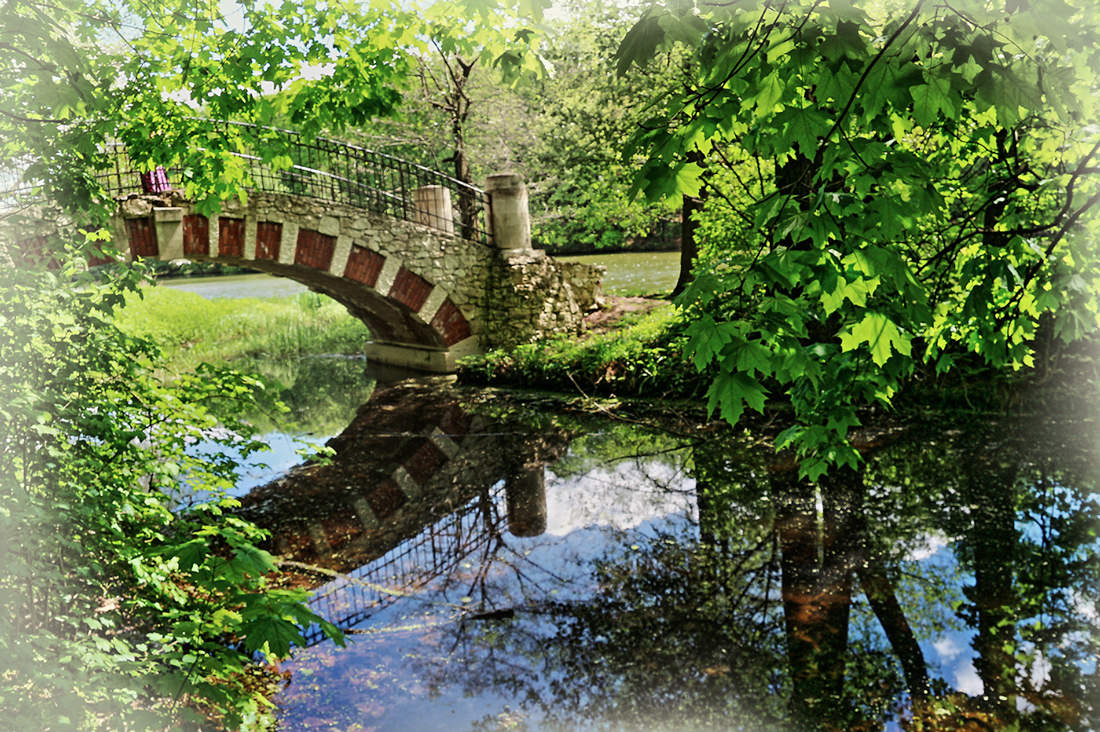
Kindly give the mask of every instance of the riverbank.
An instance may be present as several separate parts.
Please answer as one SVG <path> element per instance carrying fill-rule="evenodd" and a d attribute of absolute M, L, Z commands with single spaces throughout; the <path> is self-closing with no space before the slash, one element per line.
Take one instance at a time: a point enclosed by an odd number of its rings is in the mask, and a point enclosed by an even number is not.
<path fill-rule="evenodd" d="M 192 372 L 204 362 L 226 367 L 259 379 L 265 387 L 256 393 L 254 405 L 244 417 L 261 433 L 276 431 L 294 434 L 332 434 L 344 428 L 358 405 L 369 398 L 374 382 L 363 355 L 363 346 L 371 337 L 365 325 L 334 300 L 311 292 L 276 298 L 226 298 L 208 299 L 195 293 L 162 286 L 144 287 L 140 297 L 131 294 L 114 315 L 119 329 L 132 336 L 152 338 L 162 349 L 163 359 L 158 364 L 158 376 L 170 383 Z"/>
<path fill-rule="evenodd" d="M 684 324 L 679 309 L 668 301 L 638 297 L 607 297 L 604 307 L 586 317 L 588 329 L 582 337 L 564 336 L 508 349 L 494 349 L 483 355 L 465 359 L 460 363 L 459 382 L 468 385 L 529 387 L 588 395 L 680 399 L 701 396 L 707 385 L 683 358 L 682 328 Z"/>
<path fill-rule="evenodd" d="M 607 297 L 603 308 L 586 318 L 588 329 L 580 338 L 566 336 L 508 349 L 497 349 L 461 361 L 458 382 L 469 386 L 541 389 L 568 395 L 622 399 L 692 401 L 701 408 L 714 375 L 710 369 L 701 373 L 684 357 L 686 323 L 679 308 L 665 300 L 634 297 Z M 1049 408 L 1077 414 L 1100 402 L 1100 336 L 1066 344 L 1050 339 L 1036 346 L 1035 368 L 1008 374 L 985 366 L 975 355 L 959 354 L 959 361 L 970 364 L 950 375 L 937 375 L 932 367 L 924 367 L 894 399 L 890 413 L 899 418 L 915 418 L 931 409 L 967 409 L 974 413 L 1033 412 Z M 767 404 L 771 416 L 789 411 L 782 394 Z M 873 420 L 882 407 L 868 407 L 864 418 Z M 759 421 L 756 413 L 748 412 L 741 418 L 746 424 Z"/>
<path fill-rule="evenodd" d="M 363 345 L 371 335 L 364 325 L 335 300 L 310 292 L 284 298 L 244 298 L 208 300 L 196 294 L 165 287 L 146 287 L 139 296 L 129 295 L 125 305 L 116 312 L 116 322 L 123 331 L 135 336 L 153 338 L 164 350 L 166 368 L 177 373 L 187 372 L 201 363 L 236 364 L 258 360 L 282 360 L 314 354 L 361 354 Z"/>

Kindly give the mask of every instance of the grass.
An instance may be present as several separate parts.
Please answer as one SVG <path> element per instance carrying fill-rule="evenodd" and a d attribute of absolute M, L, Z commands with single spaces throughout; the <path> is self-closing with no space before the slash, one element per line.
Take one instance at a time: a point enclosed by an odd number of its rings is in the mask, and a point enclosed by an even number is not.
<path fill-rule="evenodd" d="M 607 333 L 594 333 L 581 340 L 566 336 L 508 349 L 500 349 L 464 360 L 460 367 L 460 377 L 465 383 L 484 384 L 507 384 L 570 391 L 582 390 L 591 394 L 658 397 L 682 397 L 695 395 L 700 389 L 698 378 L 693 369 L 682 361 L 680 338 L 683 322 L 681 312 L 674 305 L 666 305 L 642 314 L 626 315 Z"/>
<path fill-rule="evenodd" d="M 164 349 L 169 370 L 179 374 L 194 369 L 199 363 L 238 364 L 264 360 L 280 361 L 318 354 L 359 354 L 370 337 L 366 326 L 337 302 L 319 294 L 309 292 L 286 298 L 228 298 L 209 300 L 196 294 L 166 287 L 146 287 L 139 296 L 131 296 L 116 314 L 117 323 L 126 333 L 155 339 Z"/>
<path fill-rule="evenodd" d="M 116 321 L 124 332 L 156 340 L 164 351 L 163 377 L 170 380 L 194 370 L 201 362 L 226 367 L 261 377 L 266 387 L 249 413 L 241 416 L 263 432 L 276 430 L 290 433 L 335 434 L 344 428 L 355 414 L 356 408 L 370 397 L 374 384 L 361 357 L 370 335 L 365 325 L 334 300 L 312 292 L 281 298 L 227 298 L 210 300 L 193 293 L 166 287 L 151 286 L 128 298 L 126 304 L 115 313 Z M 317 356 L 342 354 L 361 358 L 321 358 Z"/>

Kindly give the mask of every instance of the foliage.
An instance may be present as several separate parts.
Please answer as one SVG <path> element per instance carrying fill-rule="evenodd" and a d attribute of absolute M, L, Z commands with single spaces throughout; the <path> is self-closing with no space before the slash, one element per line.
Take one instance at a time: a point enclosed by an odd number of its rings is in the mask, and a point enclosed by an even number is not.
<path fill-rule="evenodd" d="M 306 609 L 304 591 L 271 589 L 265 577 L 275 568 L 273 557 L 255 546 L 264 534 L 229 512 L 237 503 L 223 493 L 233 485 L 235 462 L 197 457 L 191 448 L 199 442 L 221 444 L 244 456 L 262 447 L 242 422 L 215 418 L 206 407 L 214 399 L 243 409 L 262 385 L 233 371 L 203 366 L 167 387 L 152 375 L 159 351 L 152 341 L 126 334 L 113 324 L 112 312 L 141 276 L 137 269 L 121 270 L 105 284 L 96 284 L 72 263 L 57 271 L 4 269 L 0 286 L 0 475 L 4 575 L 0 576 L 0 650 L 7 660 L 0 695 L 5 720 L 16 728 L 142 728 L 176 724 L 195 713 L 181 710 L 181 701 L 230 728 L 258 724 L 269 706 L 257 689 L 252 654 L 282 657 L 310 623 L 319 623 L 338 640 L 340 632 Z M 206 491 L 213 500 L 175 514 L 170 507 L 179 491 Z"/>
<path fill-rule="evenodd" d="M 532 233 L 536 246 L 555 253 L 588 252 L 603 248 L 670 247 L 666 222 L 678 205 L 630 200 L 630 179 L 638 161 L 623 162 L 620 148 L 641 118 L 641 108 L 655 85 L 669 83 L 667 72 L 638 72 L 616 79 L 609 59 L 633 12 L 624 5 L 585 2 L 555 8 L 552 21 L 513 5 L 493 6 L 495 30 L 481 29 L 474 36 L 452 22 L 454 17 L 479 18 L 478 13 L 462 13 L 455 4 L 433 4 L 430 10 L 445 21 L 432 25 L 428 52 L 417 54 L 415 80 L 405 91 L 405 101 L 392 116 L 373 120 L 368 127 L 349 129 L 347 133 L 364 144 L 439 169 L 450 168 L 456 177 L 478 185 L 490 174 L 514 169 L 526 177 L 531 193 Z M 510 75 L 497 61 L 513 55 L 524 60 Z M 508 30 L 519 23 L 529 32 L 518 34 Z"/>
<path fill-rule="evenodd" d="M 108 0 L 67 0 L 45 6 L 20 0 L 6 5 L 0 20 L 0 99 L 0 158 L 30 185 L 41 185 L 72 210 L 96 218 L 105 215 L 103 191 L 94 173 L 110 168 L 103 143 L 120 140 L 138 168 L 149 169 L 158 164 L 180 171 L 175 184 L 207 211 L 226 198 L 239 195 L 249 181 L 244 161 L 233 155 L 240 147 L 237 131 L 198 116 L 264 123 L 288 118 L 310 135 L 324 126 L 358 124 L 392 109 L 400 97 L 396 84 L 407 65 L 402 48 L 415 40 L 415 26 L 404 22 L 408 14 L 381 3 L 370 7 L 309 1 L 272 5 L 248 1 L 232 6 L 239 16 L 225 17 L 218 2 L 131 3 Z M 262 147 L 266 162 L 285 165 L 289 162 L 275 136 Z"/>
<path fill-rule="evenodd" d="M 1032 364 L 1032 344 L 1041 326 L 1070 339 L 1097 328 L 1095 221 L 1098 137 L 1095 16 L 1082 4 L 1045 0 L 1007 4 L 924 0 L 899 11 L 889 2 L 862 12 L 839 2 L 677 3 L 648 11 L 624 38 L 618 56 L 621 70 L 680 43 L 692 53 L 680 90 L 663 95 L 632 143 L 648 160 L 636 184 L 651 198 L 704 191 L 740 220 L 745 236 L 702 272 L 681 302 L 698 316 L 688 330 L 690 355 L 699 369 L 717 367 L 708 403 L 733 423 L 747 406 L 761 411 L 769 398 L 785 391 L 799 419 L 779 443 L 798 452 L 803 474 L 817 477 L 834 465 L 854 465 L 859 459 L 846 440 L 864 406 L 886 405 L 919 367 L 946 373 L 973 359 L 997 369 L 1019 369 Z"/>
<path fill-rule="evenodd" d="M 511 0 L 495 2 L 470 2 L 466 0 L 446 0 L 430 3 L 423 10 L 427 40 L 424 51 L 417 55 L 416 76 L 422 96 L 429 106 L 442 113 L 449 134 L 454 177 L 466 183 L 473 183 L 466 147 L 467 123 L 473 103 L 467 91 L 476 69 L 495 69 L 500 83 L 507 86 L 526 76 L 544 74 L 545 69 L 539 50 L 541 39 L 539 24 L 546 4 L 544 0 Z M 466 18 L 466 23 L 456 23 L 455 18 Z"/>
<path fill-rule="evenodd" d="M 466 359 L 461 365 L 461 379 L 472 383 L 500 383 L 598 393 L 637 396 L 682 397 L 694 394 L 699 384 L 682 366 L 680 334 L 682 318 L 675 307 L 662 307 L 641 315 L 624 317 L 619 326 L 606 333 L 593 334 L 581 340 L 570 337 L 562 337 L 491 351 L 484 355 Z"/>
<path fill-rule="evenodd" d="M 626 32 L 634 9 L 610 1 L 567 5 L 567 18 L 547 31 L 546 56 L 555 72 L 520 91 L 526 97 L 533 139 L 520 160 L 531 182 L 532 236 L 537 245 L 556 253 L 630 247 L 649 236 L 664 234 L 662 223 L 676 215 L 679 201 L 648 202 L 632 200 L 629 185 L 640 161 L 623 158 L 620 150 L 643 117 L 645 102 L 655 88 L 671 87 L 670 60 L 657 69 L 634 70 L 624 76 L 615 76 L 612 57 L 619 38 Z"/>

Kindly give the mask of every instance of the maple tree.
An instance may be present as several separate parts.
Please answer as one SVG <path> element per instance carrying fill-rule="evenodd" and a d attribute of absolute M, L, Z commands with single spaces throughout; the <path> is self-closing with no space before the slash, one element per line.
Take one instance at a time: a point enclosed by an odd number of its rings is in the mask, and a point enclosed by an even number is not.
<path fill-rule="evenodd" d="M 635 135 L 631 146 L 648 157 L 635 186 L 650 198 L 707 193 L 700 234 L 709 258 L 679 301 L 694 312 L 688 351 L 697 368 L 716 368 L 708 405 L 734 424 L 747 406 L 762 411 L 771 396 L 787 395 L 796 419 L 777 442 L 800 455 L 802 474 L 816 479 L 835 465 L 857 466 L 859 457 L 846 438 L 867 405 L 886 405 L 920 368 L 943 374 L 974 360 L 997 369 L 1030 367 L 1040 327 L 1071 340 L 1097 328 L 1097 267 L 1094 207 L 1098 199 L 1097 37 L 1094 14 L 1083 4 L 1061 0 L 884 2 L 861 9 L 841 0 L 821 2 L 692 3 L 680 0 L 649 9 L 624 38 L 618 53 L 620 70 L 647 61 L 673 45 L 692 51 L 679 88 L 654 100 L 652 117 Z"/>

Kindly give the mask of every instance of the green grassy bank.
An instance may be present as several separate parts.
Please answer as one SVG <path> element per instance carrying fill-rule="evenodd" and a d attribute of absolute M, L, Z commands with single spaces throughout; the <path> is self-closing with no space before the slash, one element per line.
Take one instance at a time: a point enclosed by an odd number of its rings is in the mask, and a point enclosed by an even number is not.
<path fill-rule="evenodd" d="M 370 334 L 363 323 L 349 314 L 343 306 L 327 297 L 310 292 L 287 298 L 228 298 L 209 300 L 196 294 L 165 287 L 143 288 L 141 297 L 131 296 L 115 316 L 118 324 L 126 333 L 155 339 L 164 350 L 168 367 L 184 372 L 203 362 L 237 364 L 261 359 L 283 360 L 316 354 L 360 354 Z"/>
<path fill-rule="evenodd" d="M 494 349 L 483 355 L 468 357 L 460 363 L 459 382 L 471 385 L 545 389 L 567 394 L 652 400 L 691 400 L 705 405 L 707 391 L 715 375 L 712 368 L 701 373 L 685 358 L 687 318 L 676 305 L 666 304 L 646 313 L 630 313 L 581 337 L 565 336 L 509 349 Z M 906 386 L 894 397 L 892 413 L 900 420 L 904 415 L 917 416 L 932 410 L 964 407 L 976 413 L 1058 408 L 1067 412 L 1082 404 L 1095 404 L 1100 375 L 1100 338 L 1092 337 L 1069 345 L 1049 338 L 1036 343 L 1036 368 L 1008 374 L 989 367 L 973 354 L 959 353 L 956 373 L 937 375 L 931 365 L 923 365 Z M 783 387 L 770 383 L 769 411 L 787 412 L 790 408 Z M 880 409 L 869 408 L 866 417 Z M 745 419 L 754 419 L 754 413 L 747 413 Z"/>
<path fill-rule="evenodd" d="M 116 324 L 127 334 L 154 339 L 163 350 L 162 376 L 170 381 L 191 371 L 204 362 L 225 366 L 261 378 L 267 386 L 258 397 L 255 409 L 244 417 L 260 431 L 327 434 L 341 431 L 354 415 L 355 409 L 369 398 L 374 383 L 365 374 L 365 362 L 360 358 L 342 358 L 360 356 L 370 335 L 365 325 L 332 299 L 310 292 L 283 298 L 229 298 L 209 300 L 193 293 L 154 285 L 128 297 L 126 304 L 115 313 Z"/>
<path fill-rule="evenodd" d="M 707 385 L 682 356 L 682 338 L 683 318 L 678 308 L 669 303 L 647 312 L 627 314 L 607 328 L 590 332 L 585 337 L 563 336 L 510 349 L 495 349 L 483 355 L 464 359 L 460 365 L 460 382 L 473 385 L 522 386 L 593 395 L 676 399 L 702 395 Z"/>

